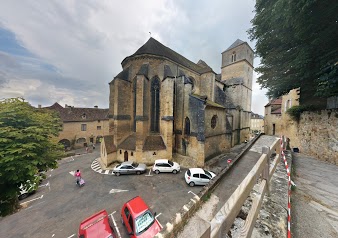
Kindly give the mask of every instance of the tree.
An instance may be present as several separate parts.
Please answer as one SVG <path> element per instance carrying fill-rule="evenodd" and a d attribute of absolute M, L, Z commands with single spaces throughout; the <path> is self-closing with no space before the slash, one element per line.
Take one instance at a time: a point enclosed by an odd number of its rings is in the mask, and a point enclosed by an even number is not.
<path fill-rule="evenodd" d="M 255 70 L 260 74 L 258 82 L 262 88 L 267 88 L 269 97 L 275 98 L 284 94 L 294 88 L 301 87 L 301 97 L 305 97 L 309 98 L 315 96 L 326 98 L 338 94 L 338 44 L 336 43 L 338 35 L 338 2 L 331 0 L 327 1 L 313 0 L 257 0 L 255 7 L 255 16 L 252 20 L 253 27 L 248 31 L 251 40 L 256 40 L 256 54 L 261 57 L 261 65 Z"/>
<path fill-rule="evenodd" d="M 38 109 L 33 107 L 28 103 L 23 100 L 18 98 L 6 99 L 0 102 L 0 195 L 0 216 L 4 216 L 14 211 L 18 206 L 18 201 L 17 197 L 20 185 L 26 183 L 27 180 L 34 181 L 36 175 L 39 170 L 47 170 L 57 166 L 57 160 L 60 159 L 63 153 L 63 147 L 57 143 L 56 139 L 61 127 L 61 122 L 57 115 L 45 109 Z"/>

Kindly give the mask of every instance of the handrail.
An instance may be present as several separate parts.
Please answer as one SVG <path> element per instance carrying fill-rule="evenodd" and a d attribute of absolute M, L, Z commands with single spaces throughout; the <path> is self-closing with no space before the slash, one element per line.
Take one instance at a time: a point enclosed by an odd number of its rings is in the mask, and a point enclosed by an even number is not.
<path fill-rule="evenodd" d="M 273 173 L 277 165 L 277 160 L 280 159 L 280 140 L 279 138 L 274 141 L 271 147 L 263 147 L 263 153 L 256 164 L 231 196 L 211 221 L 211 226 L 210 237 L 223 237 L 222 234 L 226 234 L 230 229 L 235 219 L 241 208 L 254 186 L 260 175 L 263 179 L 259 188 L 259 195 L 253 200 L 253 204 L 249 213 L 247 217 L 247 220 L 241 232 L 241 237 L 250 237 L 252 232 L 253 227 L 260 209 L 263 198 L 266 191 L 269 191 L 269 184 Z M 276 151 L 276 157 L 275 162 L 272 168 L 270 170 L 270 156 L 272 151 Z"/>

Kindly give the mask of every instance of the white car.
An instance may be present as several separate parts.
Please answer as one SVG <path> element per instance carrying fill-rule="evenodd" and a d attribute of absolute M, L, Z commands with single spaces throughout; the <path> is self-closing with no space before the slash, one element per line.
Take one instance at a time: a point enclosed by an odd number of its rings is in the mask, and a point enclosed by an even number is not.
<path fill-rule="evenodd" d="M 156 174 L 159 174 L 161 172 L 171 172 L 175 174 L 179 172 L 180 170 L 180 166 L 178 163 L 170 161 L 171 160 L 163 159 L 158 159 L 157 161 L 156 159 L 152 169 Z"/>
<path fill-rule="evenodd" d="M 188 185 L 192 187 L 192 186 L 199 185 L 206 185 L 212 179 L 217 175 L 213 173 L 213 172 L 205 170 L 201 168 L 191 168 L 187 170 L 185 174 L 185 180 Z"/>

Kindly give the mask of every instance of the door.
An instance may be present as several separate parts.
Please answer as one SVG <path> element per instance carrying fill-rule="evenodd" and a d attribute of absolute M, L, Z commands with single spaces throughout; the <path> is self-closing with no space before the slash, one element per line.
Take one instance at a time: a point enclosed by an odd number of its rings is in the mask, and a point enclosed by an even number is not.
<path fill-rule="evenodd" d="M 210 179 L 207 175 L 204 174 L 200 174 L 200 179 L 201 185 L 207 185 L 205 184 L 209 183 Z"/>
<path fill-rule="evenodd" d="M 124 153 L 124 160 L 125 162 L 128 161 L 128 152 L 126 150 Z"/>
<path fill-rule="evenodd" d="M 272 127 L 273 131 L 272 129 L 272 135 L 275 135 L 275 124 L 273 124 L 273 129 Z"/>

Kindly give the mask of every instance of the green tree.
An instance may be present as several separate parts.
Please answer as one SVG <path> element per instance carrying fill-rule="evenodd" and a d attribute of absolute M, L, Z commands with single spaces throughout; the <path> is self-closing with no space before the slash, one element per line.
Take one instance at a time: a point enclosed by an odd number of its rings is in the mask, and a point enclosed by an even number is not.
<path fill-rule="evenodd" d="M 256 53 L 261 59 L 261 65 L 255 70 L 260 74 L 258 81 L 261 87 L 268 89 L 267 96 L 275 98 L 286 93 L 291 89 L 301 87 L 301 97 L 311 97 L 316 96 L 325 98 L 338 94 L 338 46 L 337 42 L 338 34 L 338 2 L 333 0 L 257 0 L 255 7 L 255 16 L 252 20 L 253 27 L 248 31 L 251 40 L 256 40 Z"/>
<path fill-rule="evenodd" d="M 61 127 L 61 123 L 59 117 L 46 109 L 38 109 L 33 107 L 22 99 L 15 98 L 13 99 L 6 99 L 0 102 L 0 195 L 0 216 L 4 216 L 12 212 L 18 208 L 18 201 L 17 197 L 19 190 L 19 186 L 28 180 L 33 181 L 36 175 L 39 170 L 46 170 L 57 167 L 57 160 L 60 159 L 63 153 L 63 146 L 58 144 L 56 139 Z"/>

